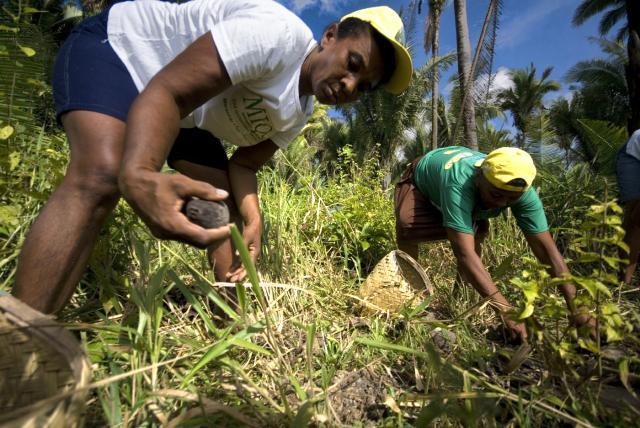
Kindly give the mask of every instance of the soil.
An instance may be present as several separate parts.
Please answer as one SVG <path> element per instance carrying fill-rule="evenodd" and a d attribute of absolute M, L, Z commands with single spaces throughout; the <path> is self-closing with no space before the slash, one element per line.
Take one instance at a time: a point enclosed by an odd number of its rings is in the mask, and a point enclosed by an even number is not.
<path fill-rule="evenodd" d="M 394 381 L 387 375 L 379 375 L 367 367 L 353 372 L 343 372 L 338 375 L 337 387 L 328 396 L 328 403 L 342 424 L 349 426 L 359 424 L 366 427 L 375 425 L 381 419 L 389 415 L 390 411 L 384 403 L 388 387 L 396 387 Z"/>

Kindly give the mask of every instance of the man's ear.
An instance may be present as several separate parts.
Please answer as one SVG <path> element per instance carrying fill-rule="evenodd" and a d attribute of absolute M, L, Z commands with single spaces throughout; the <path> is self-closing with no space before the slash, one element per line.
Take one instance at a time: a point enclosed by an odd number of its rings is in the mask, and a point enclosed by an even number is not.
<path fill-rule="evenodd" d="M 329 44 L 334 42 L 337 38 L 338 23 L 337 22 L 328 26 L 325 30 L 320 43 L 320 47 L 325 47 Z"/>

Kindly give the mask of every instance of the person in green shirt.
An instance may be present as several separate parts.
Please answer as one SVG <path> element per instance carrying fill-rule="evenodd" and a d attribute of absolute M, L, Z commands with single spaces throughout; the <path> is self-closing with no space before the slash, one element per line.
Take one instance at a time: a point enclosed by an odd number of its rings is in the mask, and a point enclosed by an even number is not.
<path fill-rule="evenodd" d="M 568 269 L 550 233 L 543 207 L 537 193 L 531 186 L 537 171 L 529 154 L 517 148 L 505 147 L 493 151 L 487 155 L 464 147 L 452 146 L 433 150 L 410 164 L 395 189 L 395 207 L 397 244 L 399 249 L 417 259 L 419 243 L 444 239 L 448 239 L 457 259 L 459 271 L 483 297 L 489 297 L 499 313 L 508 312 L 512 307 L 495 285 L 481 259 L 481 245 L 488 231 L 489 219 L 497 216 L 509 206 L 535 255 L 539 261 L 549 266 L 552 274 L 557 277 L 568 274 Z M 572 314 L 574 325 L 593 324 L 590 315 L 574 308 L 575 287 L 570 283 L 564 283 L 559 287 Z M 512 340 L 526 342 L 527 335 L 524 325 L 502 317 Z"/>

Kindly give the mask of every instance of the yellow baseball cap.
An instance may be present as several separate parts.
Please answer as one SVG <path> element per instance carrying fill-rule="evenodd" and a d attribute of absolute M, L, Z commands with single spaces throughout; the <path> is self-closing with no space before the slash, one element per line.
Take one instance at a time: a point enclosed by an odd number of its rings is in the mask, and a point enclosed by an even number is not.
<path fill-rule="evenodd" d="M 348 18 L 356 18 L 369 23 L 374 28 L 391 43 L 395 50 L 396 68 L 388 82 L 382 86 L 386 91 L 396 95 L 402 93 L 409 85 L 412 75 L 413 70 L 411 56 L 404 46 L 405 42 L 403 22 L 399 16 L 394 10 L 387 6 L 379 6 L 359 10 L 346 15 L 341 18 L 340 22 Z"/>
<path fill-rule="evenodd" d="M 484 176 L 492 185 L 500 189 L 510 191 L 521 192 L 527 190 L 531 185 L 536 175 L 536 168 L 530 155 L 523 150 L 511 147 L 504 147 L 491 151 L 485 158 L 480 165 L 482 171 Z M 511 181 L 518 178 L 526 181 L 526 187 L 520 187 L 507 184 Z"/>

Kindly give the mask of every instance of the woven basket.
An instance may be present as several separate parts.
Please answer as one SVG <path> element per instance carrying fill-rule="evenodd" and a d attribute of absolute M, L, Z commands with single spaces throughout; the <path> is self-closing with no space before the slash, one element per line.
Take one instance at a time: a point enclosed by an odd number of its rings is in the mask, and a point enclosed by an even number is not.
<path fill-rule="evenodd" d="M 86 399 L 86 389 L 80 389 L 88 384 L 90 377 L 90 367 L 86 357 L 74 336 L 53 320 L 16 299 L 0 291 L 0 427 L 77 427 L 82 425 L 82 417 Z"/>
<path fill-rule="evenodd" d="M 400 250 L 394 250 L 385 256 L 374 268 L 360 288 L 360 294 L 364 302 L 364 311 L 370 313 L 380 311 L 397 312 L 402 306 L 407 304 L 417 297 L 426 294 L 431 294 L 433 290 L 431 283 L 423 269 L 411 256 Z"/>

